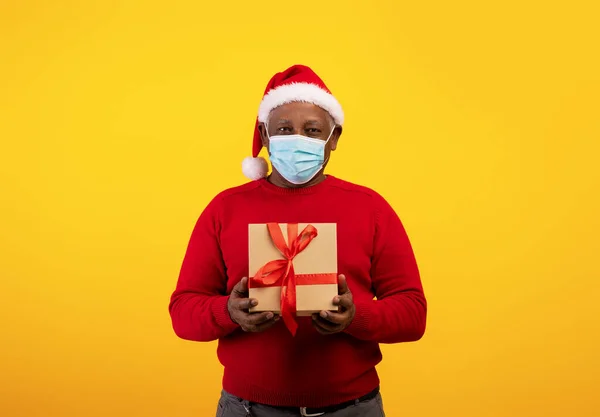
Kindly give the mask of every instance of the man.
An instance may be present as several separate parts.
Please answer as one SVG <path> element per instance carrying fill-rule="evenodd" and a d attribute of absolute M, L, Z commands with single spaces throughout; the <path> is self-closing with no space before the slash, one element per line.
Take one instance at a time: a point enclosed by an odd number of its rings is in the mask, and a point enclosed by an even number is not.
<path fill-rule="evenodd" d="M 223 388 L 217 411 L 218 416 L 252 416 L 259 417 L 292 416 L 384 416 L 376 365 L 383 359 L 378 344 L 417 341 L 424 335 L 426 320 L 426 301 L 412 249 L 400 219 L 384 198 L 367 188 L 349 183 L 323 173 L 330 155 L 337 147 L 341 135 L 344 116 L 341 106 L 320 78 L 309 67 L 297 65 L 273 76 L 259 107 L 253 142 L 253 156 L 243 160 L 242 169 L 252 182 L 224 191 L 214 198 L 201 214 L 193 230 L 169 308 L 175 333 L 183 339 L 195 341 L 218 341 L 218 357 L 224 367 Z M 278 314 L 271 312 L 249 313 L 258 301 L 248 298 L 248 224 L 269 222 L 288 223 L 308 222 L 337 224 L 339 294 L 333 301 L 339 311 L 323 311 L 310 317 L 298 317 L 296 336 L 291 335 Z M 273 173 L 267 175 L 267 162 L 258 156 L 263 145 L 268 150 Z"/>

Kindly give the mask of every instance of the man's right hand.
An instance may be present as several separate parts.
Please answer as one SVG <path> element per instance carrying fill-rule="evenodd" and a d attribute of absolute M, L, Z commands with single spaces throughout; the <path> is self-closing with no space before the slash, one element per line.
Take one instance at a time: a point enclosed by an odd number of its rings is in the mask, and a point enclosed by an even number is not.
<path fill-rule="evenodd" d="M 244 277 L 240 281 L 233 289 L 229 298 L 227 306 L 232 321 L 237 324 L 246 332 L 261 332 L 273 326 L 281 317 L 271 312 L 265 312 L 249 313 L 249 308 L 258 305 L 258 300 L 248 298 L 248 278 Z"/>

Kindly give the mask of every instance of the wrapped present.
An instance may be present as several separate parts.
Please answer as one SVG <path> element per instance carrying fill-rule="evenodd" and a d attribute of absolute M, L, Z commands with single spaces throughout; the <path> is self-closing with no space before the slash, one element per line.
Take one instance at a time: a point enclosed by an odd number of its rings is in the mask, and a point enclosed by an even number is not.
<path fill-rule="evenodd" d="M 258 300 L 258 306 L 251 308 L 250 312 L 271 311 L 280 314 L 291 333 L 295 335 L 297 327 L 295 316 L 307 316 L 325 310 L 337 310 L 332 299 L 338 294 L 337 277 L 337 233 L 336 224 L 330 223 L 308 224 L 286 223 L 249 224 L 249 296 Z"/>

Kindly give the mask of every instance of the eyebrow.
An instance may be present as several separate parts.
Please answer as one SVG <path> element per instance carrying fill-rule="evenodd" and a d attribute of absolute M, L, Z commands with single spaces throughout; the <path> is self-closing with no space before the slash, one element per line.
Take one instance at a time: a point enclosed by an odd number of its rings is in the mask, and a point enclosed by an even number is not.
<path fill-rule="evenodd" d="M 277 124 L 290 124 L 291 122 L 290 120 L 286 119 L 280 119 L 275 122 Z"/>
<path fill-rule="evenodd" d="M 323 124 L 321 120 L 315 119 L 310 119 L 305 121 L 305 124 L 314 124 L 319 125 Z"/>

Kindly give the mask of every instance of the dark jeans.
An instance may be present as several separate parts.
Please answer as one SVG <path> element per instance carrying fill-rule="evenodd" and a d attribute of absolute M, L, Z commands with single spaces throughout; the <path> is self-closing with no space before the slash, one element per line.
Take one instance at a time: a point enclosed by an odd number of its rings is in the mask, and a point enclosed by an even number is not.
<path fill-rule="evenodd" d="M 291 409 L 282 409 L 260 404 L 252 403 L 230 394 L 223 390 L 218 404 L 216 417 L 299 417 L 303 415 L 300 408 L 296 411 Z M 321 417 L 385 417 L 381 394 L 377 394 L 375 398 L 355 404 L 332 413 L 320 414 Z"/>

